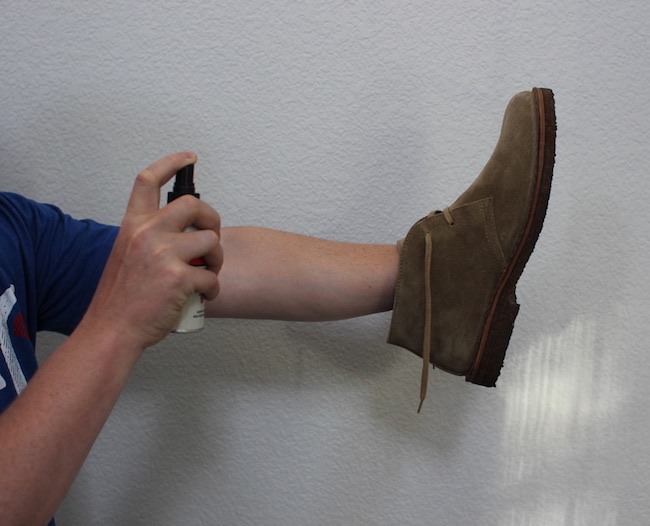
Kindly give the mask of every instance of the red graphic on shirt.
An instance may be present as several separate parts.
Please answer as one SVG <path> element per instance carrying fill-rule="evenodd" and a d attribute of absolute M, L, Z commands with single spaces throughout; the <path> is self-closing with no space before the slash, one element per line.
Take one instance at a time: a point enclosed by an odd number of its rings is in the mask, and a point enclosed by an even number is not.
<path fill-rule="evenodd" d="M 22 313 L 18 313 L 14 320 L 12 328 L 13 334 L 17 337 L 23 338 L 25 339 L 29 339 L 29 336 L 24 318 Z"/>

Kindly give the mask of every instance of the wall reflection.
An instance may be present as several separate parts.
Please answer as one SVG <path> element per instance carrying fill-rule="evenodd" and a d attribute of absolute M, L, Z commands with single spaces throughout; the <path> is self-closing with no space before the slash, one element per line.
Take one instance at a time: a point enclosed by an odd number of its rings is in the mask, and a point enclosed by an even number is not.
<path fill-rule="evenodd" d="M 586 317 L 576 317 L 558 334 L 548 335 L 517 356 L 518 378 L 507 386 L 505 394 L 504 461 L 503 483 L 511 498 L 507 499 L 503 525 L 561 526 L 566 525 L 615 525 L 617 519 L 615 488 L 599 487 L 598 481 L 590 480 L 589 473 L 596 475 L 601 466 L 597 453 L 599 442 L 622 400 L 622 394 L 611 376 L 616 355 L 604 346 L 597 322 Z"/>

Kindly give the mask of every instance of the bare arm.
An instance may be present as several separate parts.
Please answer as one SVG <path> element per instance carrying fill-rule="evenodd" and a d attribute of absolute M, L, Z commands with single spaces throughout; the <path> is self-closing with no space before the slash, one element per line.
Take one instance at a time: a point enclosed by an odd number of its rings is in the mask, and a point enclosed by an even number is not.
<path fill-rule="evenodd" d="M 195 161 L 194 153 L 170 155 L 155 163 L 137 177 L 120 232 L 93 300 L 84 319 L 66 342 L 55 350 L 18 398 L 0 417 L 0 525 L 45 524 L 52 516 L 77 474 L 91 447 L 109 415 L 128 377 L 144 350 L 160 340 L 172 329 L 186 298 L 196 289 L 211 299 L 218 293 L 217 273 L 221 265 L 222 256 L 219 244 L 219 217 L 208 205 L 192 198 L 184 199 L 158 210 L 160 188 L 181 167 Z M 191 258 L 204 256 L 209 270 L 196 269 L 186 264 Z M 188 234 L 181 231 L 192 223 L 204 230 Z"/>
<path fill-rule="evenodd" d="M 395 245 L 374 245 L 336 242 L 280 231 L 254 227 L 223 228 L 221 242 L 224 252 L 224 263 L 220 275 L 220 293 L 214 301 L 208 303 L 207 316 L 306 321 L 324 321 L 355 317 L 390 310 L 392 306 L 400 256 Z"/>
<path fill-rule="evenodd" d="M 0 524 L 35 524 L 47 522 L 67 492 L 143 351 L 163 338 L 175 324 L 183 304 L 195 289 L 208 298 L 207 315 L 215 317 L 259 318 L 308 321 L 340 319 L 388 310 L 392 305 L 398 260 L 396 246 L 342 243 L 261 228 L 247 227 L 220 229 L 219 216 L 206 204 L 192 198 L 182 198 L 158 211 L 160 188 L 180 168 L 196 158 L 180 154 L 162 159 L 138 176 L 117 241 L 87 314 L 70 338 L 50 356 L 18 399 L 0 417 Z M 200 255 L 207 261 L 208 271 L 191 267 L 185 263 Z M 198 226 L 199 232 L 181 233 L 189 225 Z"/>

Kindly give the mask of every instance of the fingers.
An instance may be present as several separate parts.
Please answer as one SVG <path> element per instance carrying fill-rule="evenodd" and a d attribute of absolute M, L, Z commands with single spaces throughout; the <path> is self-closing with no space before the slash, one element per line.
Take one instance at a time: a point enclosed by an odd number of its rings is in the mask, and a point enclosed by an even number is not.
<path fill-rule="evenodd" d="M 135 215 L 148 214 L 153 212 L 159 208 L 160 198 L 160 189 L 165 184 L 182 168 L 188 165 L 196 162 L 197 158 L 193 152 L 183 152 L 169 155 L 160 159 L 138 174 L 135 181 L 127 207 L 127 215 Z"/>
<path fill-rule="evenodd" d="M 219 237 L 214 230 L 198 230 L 196 231 L 182 233 L 175 237 L 175 249 L 179 259 L 188 264 L 190 262 L 199 258 L 203 260 L 209 271 L 216 275 L 221 269 L 223 262 L 223 252 Z"/>
<path fill-rule="evenodd" d="M 191 226 L 201 230 L 211 230 L 219 235 L 221 223 L 220 216 L 208 203 L 199 200 L 192 196 L 182 196 L 161 209 L 160 211 L 161 221 L 164 226 L 170 230 L 177 231 L 182 231 L 186 228 Z"/>
<path fill-rule="evenodd" d="M 185 152 L 167 156 L 154 163 L 137 176 L 122 224 L 92 303 L 91 316 L 112 320 L 112 326 L 119 326 L 143 349 L 160 341 L 174 327 L 185 302 L 196 291 L 213 300 L 219 292 L 218 274 L 223 263 L 223 253 L 220 244 L 220 215 L 208 205 L 192 196 L 184 196 L 163 207 L 159 208 L 161 187 L 171 179 L 178 170 L 196 161 L 196 154 Z M 196 258 L 204 258 L 207 268 L 194 267 L 189 263 Z M 200 230 L 183 232 L 190 225 Z"/>
<path fill-rule="evenodd" d="M 219 214 L 206 203 L 191 196 L 183 196 L 159 210 L 160 189 L 181 168 L 196 161 L 196 155 L 190 151 L 169 155 L 157 161 L 139 174 L 136 178 L 123 225 L 123 230 L 129 227 L 139 228 L 145 225 L 157 232 L 156 236 L 179 234 L 190 226 L 206 233 L 179 237 L 172 241 L 167 237 L 180 259 L 187 262 L 199 257 L 203 258 L 209 270 L 216 273 L 220 270 L 223 257 L 219 243 L 221 222 Z M 158 237 L 161 242 L 163 237 Z"/>
<path fill-rule="evenodd" d="M 217 274 L 209 270 L 196 268 L 191 271 L 192 276 L 191 279 L 194 286 L 194 290 L 200 293 L 209 301 L 214 299 L 218 296 L 219 290 L 219 282 Z"/>

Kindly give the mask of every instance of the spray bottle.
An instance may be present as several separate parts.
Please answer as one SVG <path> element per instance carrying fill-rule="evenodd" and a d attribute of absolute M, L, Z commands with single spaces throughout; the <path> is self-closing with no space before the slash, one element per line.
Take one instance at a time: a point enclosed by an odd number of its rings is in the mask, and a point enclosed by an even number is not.
<path fill-rule="evenodd" d="M 203 329 L 205 312 L 203 295 L 198 292 L 194 292 L 188 299 L 182 310 L 177 326 L 173 331 L 176 333 L 187 333 L 199 331 Z M 195 192 L 193 177 L 194 173 L 194 165 L 190 164 L 177 172 L 174 183 L 173 190 L 168 193 L 167 204 L 184 195 L 192 195 L 200 199 L 200 194 Z M 207 268 L 205 262 L 201 257 L 190 261 L 190 265 L 202 268 Z M 191 225 L 184 230 L 186 232 L 198 230 Z"/>

